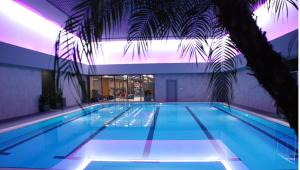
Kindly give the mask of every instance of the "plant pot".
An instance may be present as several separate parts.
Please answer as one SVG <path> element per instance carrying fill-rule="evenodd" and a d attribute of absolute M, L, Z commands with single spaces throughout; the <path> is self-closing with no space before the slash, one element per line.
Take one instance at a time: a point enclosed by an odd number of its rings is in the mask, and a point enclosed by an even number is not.
<path fill-rule="evenodd" d="M 54 102 L 56 103 L 52 103 L 51 108 L 54 109 L 59 109 L 63 107 L 62 103 L 60 102 Z"/>
<path fill-rule="evenodd" d="M 62 98 L 62 108 L 66 107 L 66 98 L 64 98 L 66 97 Z"/>
<path fill-rule="evenodd" d="M 63 107 L 63 103 L 61 102 L 57 102 L 56 105 L 57 110 L 58 109 L 62 109 Z"/>
<path fill-rule="evenodd" d="M 144 96 L 144 101 L 151 101 L 151 96 Z"/>
<path fill-rule="evenodd" d="M 43 112 L 51 110 L 50 109 L 50 105 L 48 104 L 40 104 L 39 107 L 39 112 Z"/>

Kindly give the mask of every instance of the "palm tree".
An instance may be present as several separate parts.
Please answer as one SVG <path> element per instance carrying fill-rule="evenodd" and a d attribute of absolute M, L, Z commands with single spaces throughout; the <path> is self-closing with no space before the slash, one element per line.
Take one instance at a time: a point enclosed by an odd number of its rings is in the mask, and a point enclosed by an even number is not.
<path fill-rule="evenodd" d="M 229 33 L 231 39 L 237 47 L 244 55 L 247 60 L 247 64 L 252 70 L 254 75 L 258 81 L 273 98 L 278 106 L 282 109 L 284 114 L 289 122 L 290 126 L 295 129 L 296 133 L 298 129 L 298 87 L 296 82 L 292 77 L 287 66 L 283 63 L 282 58 L 279 53 L 273 51 L 271 44 L 268 42 L 264 32 L 260 30 L 252 16 L 252 13 L 249 9 L 249 5 L 242 0 L 226 0 L 226 2 L 221 0 L 213 0 L 218 7 L 220 12 L 222 25 L 224 26 Z M 295 2 L 287 0 L 287 1 L 280 0 L 274 1 L 269 0 L 267 5 L 272 6 L 273 4 L 275 9 L 278 5 L 278 10 L 283 10 L 286 3 L 290 3 L 297 8 L 297 6 Z"/>
<path fill-rule="evenodd" d="M 182 56 L 195 57 L 195 59 L 202 57 L 209 63 L 207 68 L 213 71 L 210 82 L 210 87 L 212 94 L 212 101 L 219 101 L 231 103 L 232 97 L 232 83 L 236 78 L 236 71 L 237 59 L 235 56 L 239 50 L 244 55 L 247 60 L 247 64 L 252 70 L 254 75 L 258 81 L 273 98 L 277 106 L 282 109 L 283 113 L 289 122 L 291 127 L 297 132 L 298 122 L 298 87 L 296 82 L 289 73 L 289 70 L 282 60 L 280 54 L 274 51 L 267 39 L 264 32 L 259 29 L 253 16 L 254 8 L 258 5 L 265 4 L 276 12 L 277 16 L 283 12 L 287 12 L 287 5 L 290 4 L 298 9 L 295 0 L 173 0 L 82 0 L 82 2 L 74 7 L 72 11 L 73 13 L 65 23 L 64 30 L 61 31 L 56 42 L 55 67 L 56 74 L 55 79 L 56 85 L 56 89 L 59 89 L 59 81 L 62 76 L 66 79 L 70 80 L 75 87 L 78 82 L 82 82 L 81 69 L 81 62 L 83 58 L 86 58 L 90 64 L 93 64 L 93 57 L 96 50 L 100 48 L 97 42 L 101 42 L 104 35 L 107 37 L 115 30 L 121 29 L 122 21 L 128 21 L 129 28 L 125 53 L 132 46 L 138 56 L 146 55 L 151 40 L 156 40 L 172 38 L 183 40 L 180 44 Z M 205 50 L 207 46 L 209 50 Z"/>

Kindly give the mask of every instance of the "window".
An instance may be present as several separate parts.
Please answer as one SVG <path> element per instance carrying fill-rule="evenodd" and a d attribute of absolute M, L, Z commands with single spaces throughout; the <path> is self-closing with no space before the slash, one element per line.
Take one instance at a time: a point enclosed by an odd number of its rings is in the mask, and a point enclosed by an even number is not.
<path fill-rule="evenodd" d="M 141 91 L 141 75 L 131 75 L 129 76 L 128 77 L 128 101 L 141 101 L 142 96 Z"/>
<path fill-rule="evenodd" d="M 90 97 L 91 101 L 97 101 L 102 100 L 103 96 L 102 89 L 102 80 L 101 82 L 102 77 L 100 76 L 91 76 L 90 79 Z"/>
<path fill-rule="evenodd" d="M 154 76 L 152 75 L 142 75 L 142 79 L 143 83 L 142 85 L 143 97 L 142 101 L 154 101 Z"/>
<path fill-rule="evenodd" d="M 141 101 L 154 101 L 154 75 L 104 75 L 102 76 L 90 76 L 90 98 L 92 102 L 103 101 L 136 101 L 134 102 Z"/>
<path fill-rule="evenodd" d="M 121 76 L 115 76 L 115 83 L 116 97 L 116 101 L 127 101 L 128 96 L 127 91 L 127 75 L 123 75 Z"/>
<path fill-rule="evenodd" d="M 115 100 L 115 87 L 114 76 L 107 76 L 107 75 L 102 77 L 103 89 L 103 100 L 111 101 Z"/>

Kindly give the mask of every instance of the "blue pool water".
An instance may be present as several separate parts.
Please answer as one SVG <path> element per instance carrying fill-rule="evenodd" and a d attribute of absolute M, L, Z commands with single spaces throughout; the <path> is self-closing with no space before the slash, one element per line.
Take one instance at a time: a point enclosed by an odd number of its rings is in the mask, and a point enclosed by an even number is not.
<path fill-rule="evenodd" d="M 211 170 L 225 169 L 230 170 L 252 169 L 257 170 L 280 169 L 298 169 L 298 141 L 293 130 L 287 127 L 241 111 L 218 103 L 211 104 L 207 103 L 118 103 L 113 104 L 101 104 L 65 115 L 0 134 L 0 168 L 23 168 L 62 169 L 113 170 L 135 170 L 159 170 L 194 170 L 198 169 Z"/>

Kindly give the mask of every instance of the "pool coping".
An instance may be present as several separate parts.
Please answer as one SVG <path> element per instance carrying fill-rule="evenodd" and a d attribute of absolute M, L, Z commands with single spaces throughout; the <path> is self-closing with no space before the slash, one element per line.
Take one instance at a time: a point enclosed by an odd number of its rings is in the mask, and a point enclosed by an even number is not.
<path fill-rule="evenodd" d="M 86 104 L 82 106 L 84 107 L 76 106 L 72 107 L 65 110 L 57 110 L 45 113 L 40 113 L 46 115 L 42 116 L 44 115 L 39 115 L 39 117 L 34 118 L 28 117 L 21 120 L 17 120 L 6 123 L 2 125 L 0 125 L 0 134 L 3 133 L 13 130 L 17 129 L 37 123 L 44 121 L 61 116 L 77 111 L 81 110 L 82 108 L 86 109 L 97 105 L 106 104 L 124 104 L 129 103 L 127 104 L 134 103 L 153 103 L 151 104 L 159 103 L 157 104 L 166 103 L 211 103 L 209 102 L 98 102 L 100 103 Z M 233 108 L 264 119 L 287 127 L 290 127 L 288 122 L 272 117 L 260 114 L 253 111 L 236 106 L 232 105 L 229 106 Z M 228 104 L 227 103 L 219 102 L 213 102 L 215 103 L 219 103 L 228 106 Z"/>
<path fill-rule="evenodd" d="M 72 107 L 65 110 L 56 110 L 44 113 L 42 112 L 39 114 L 45 114 L 44 116 L 42 115 L 38 115 L 38 117 L 33 118 L 27 117 L 23 119 L 19 120 L 11 121 L 0 126 L 0 134 L 3 133 L 17 129 L 31 125 L 37 123 L 44 121 L 61 116 L 77 111 L 81 110 L 82 108 L 84 109 L 92 107 L 98 105 L 102 104 L 100 103 L 96 103 L 98 104 L 93 104 L 83 105 L 83 107 L 77 106 Z M 2 126 L 4 127 L 1 127 Z"/>
<path fill-rule="evenodd" d="M 257 113 L 257 112 L 242 108 L 238 106 L 232 105 L 229 106 L 231 107 L 238 110 L 248 113 L 260 118 L 276 123 L 278 123 L 279 124 L 290 128 L 290 127 L 289 123 L 283 120 L 276 118 L 261 114 Z M 227 103 L 217 102 L 222 104 L 224 105 L 227 106 L 229 105 Z"/>

